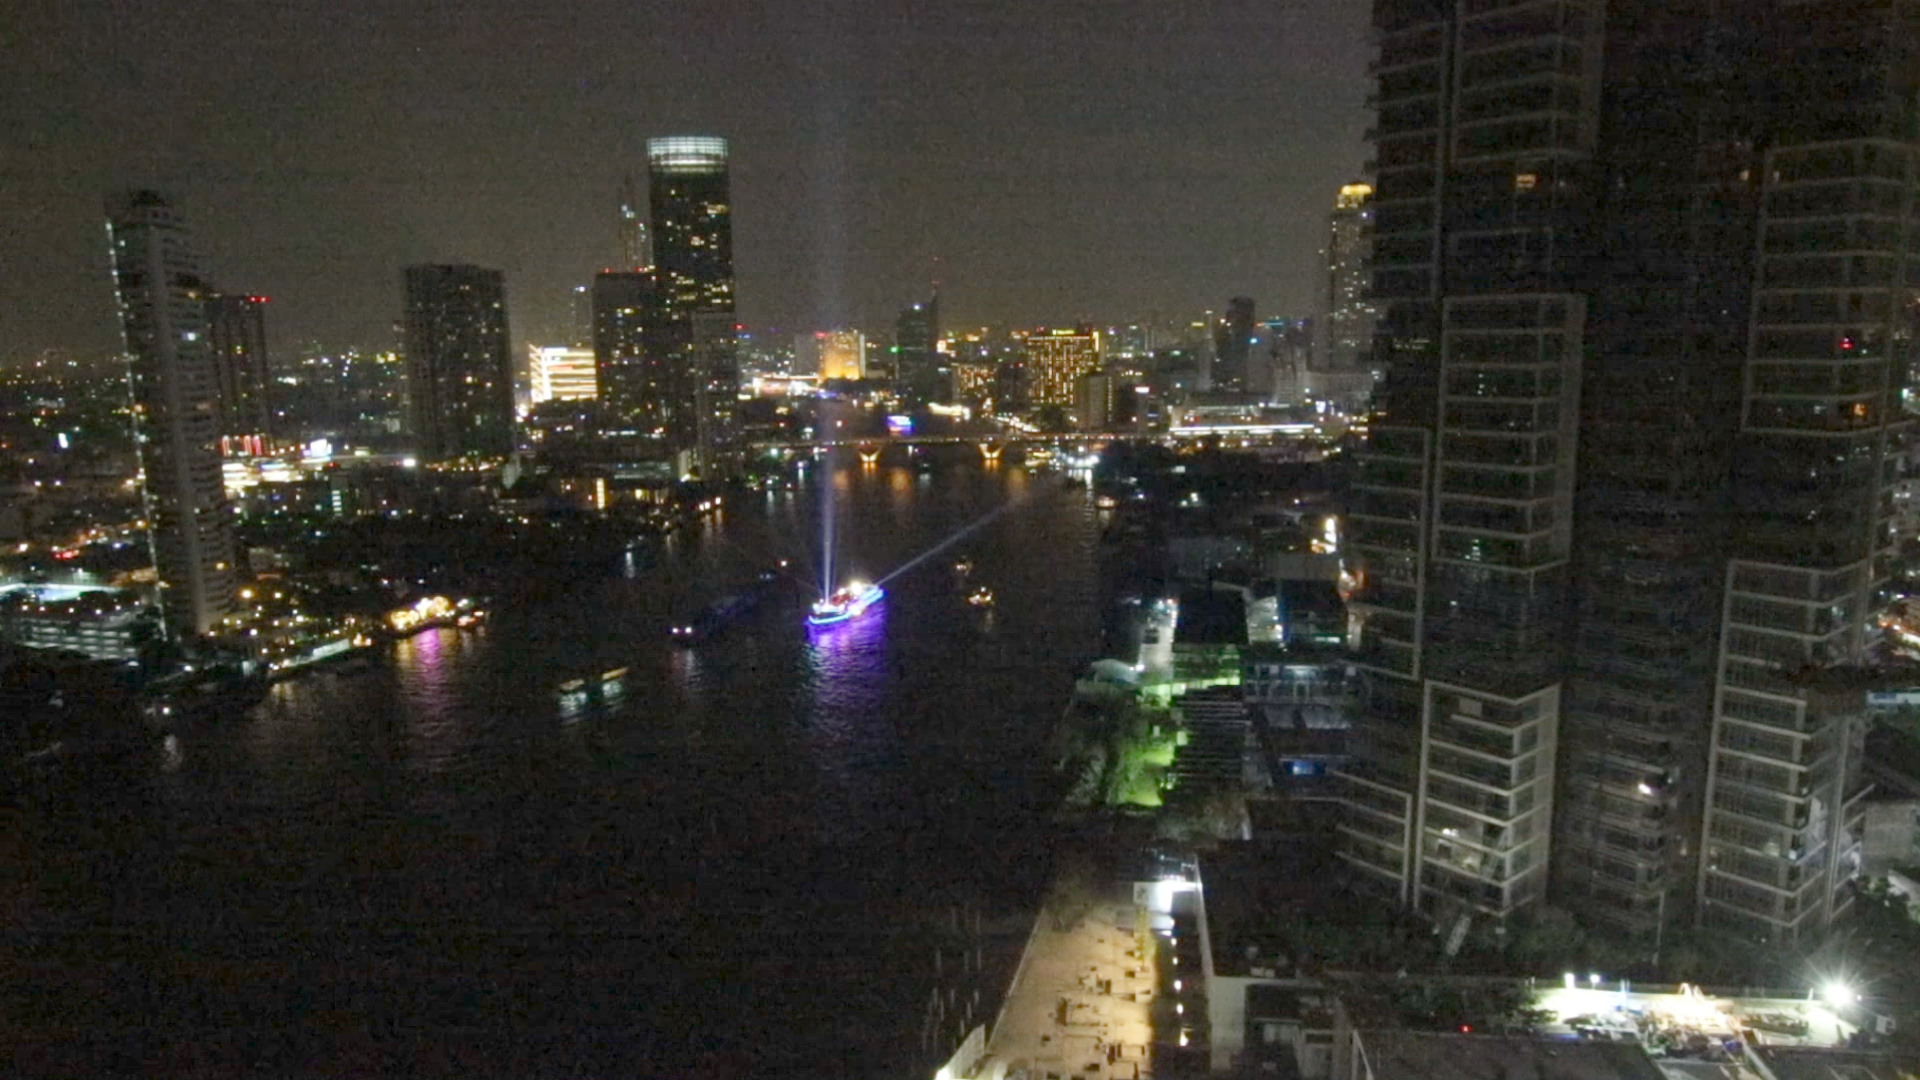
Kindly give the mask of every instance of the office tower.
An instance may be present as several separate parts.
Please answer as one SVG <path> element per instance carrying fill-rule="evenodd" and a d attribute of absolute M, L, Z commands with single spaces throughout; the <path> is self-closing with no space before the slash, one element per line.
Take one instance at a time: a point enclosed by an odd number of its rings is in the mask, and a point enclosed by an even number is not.
<path fill-rule="evenodd" d="M 231 529 L 232 510 L 223 490 L 219 452 L 219 384 L 207 332 L 206 302 L 211 291 L 201 277 L 182 219 L 160 194 L 135 190 L 110 199 L 107 211 L 112 264 L 134 411 L 134 434 L 143 480 L 143 499 L 163 616 L 176 633 L 209 634 L 232 608 L 236 583 L 235 550 Z"/>
<path fill-rule="evenodd" d="M 738 377 L 734 317 L 734 284 L 727 141 L 710 137 L 667 137 L 648 140 L 653 251 L 656 275 L 659 346 L 676 379 L 685 379 L 688 412 L 670 417 L 669 437 L 708 475 L 725 475 L 738 467 L 735 428 Z"/>
<path fill-rule="evenodd" d="M 1212 389 L 1240 392 L 1248 390 L 1248 364 L 1251 344 L 1255 331 L 1254 302 L 1250 297 L 1239 296 L 1231 299 L 1213 327 L 1214 359 L 1212 375 Z"/>
<path fill-rule="evenodd" d="M 1082 326 L 1077 328 L 1033 331 L 1025 340 L 1024 361 L 1027 406 L 1035 408 L 1054 406 L 1069 408 L 1075 404 L 1077 388 L 1080 377 L 1100 367 L 1101 342 L 1098 333 L 1089 327 Z"/>
<path fill-rule="evenodd" d="M 206 301 L 209 350 L 214 362 L 220 405 L 220 434 L 225 437 L 245 441 L 256 448 L 272 433 L 273 427 L 269 395 L 272 376 L 265 338 L 264 315 L 268 297 L 253 295 L 225 295 L 214 293 Z"/>
<path fill-rule="evenodd" d="M 1654 949 L 1672 927 L 1702 923 L 1777 942 L 1820 934 L 1844 910 L 1859 843 L 1861 692 L 1816 673 L 1862 662 L 1889 535 L 1884 493 L 1909 434 L 1897 266 L 1919 254 L 1902 179 L 1920 147 L 1897 102 L 1920 80 L 1915 8 L 1907 2 L 1664 3 L 1540 4 L 1528 20 L 1383 0 L 1373 282 L 1389 376 L 1361 476 L 1352 536 L 1367 578 L 1360 599 L 1366 714 L 1345 832 L 1348 862 L 1420 907 L 1504 915 L 1539 896 L 1538 868 L 1550 861 L 1553 898 L 1592 925 Z M 1563 484 L 1577 475 L 1570 531 Z"/>
<path fill-rule="evenodd" d="M 676 368 L 676 359 L 665 346 L 657 283 L 653 274 L 645 271 L 608 271 L 597 274 L 592 289 L 592 347 L 603 422 L 612 430 L 641 432 L 667 440 L 670 426 L 690 409 L 681 399 L 691 393 L 691 386 Z"/>
<path fill-rule="evenodd" d="M 854 330 L 838 330 L 799 335 L 795 340 L 795 373 L 816 377 L 823 382 L 829 380 L 856 380 L 865 378 L 867 344 L 864 334 Z"/>
<path fill-rule="evenodd" d="M 620 188 L 617 221 L 617 236 L 621 259 L 620 269 L 637 270 L 651 267 L 653 261 L 651 241 L 647 218 L 649 211 L 647 206 L 641 203 L 638 190 L 631 175 L 624 177 Z"/>
<path fill-rule="evenodd" d="M 535 405 L 550 401 L 583 401 L 596 399 L 598 386 L 596 356 L 594 350 L 566 347 L 529 345 L 528 349 L 529 401 Z"/>
<path fill-rule="evenodd" d="M 911 304 L 901 310 L 896 320 L 893 356 L 897 389 L 909 404 L 918 405 L 946 399 L 952 395 L 944 357 L 938 350 L 939 332 L 938 293 L 928 300 Z"/>
<path fill-rule="evenodd" d="M 405 337 L 413 433 L 420 455 L 429 461 L 465 457 L 503 457 L 514 450 L 512 367 L 502 272 L 469 265 L 414 265 L 405 269 Z"/>

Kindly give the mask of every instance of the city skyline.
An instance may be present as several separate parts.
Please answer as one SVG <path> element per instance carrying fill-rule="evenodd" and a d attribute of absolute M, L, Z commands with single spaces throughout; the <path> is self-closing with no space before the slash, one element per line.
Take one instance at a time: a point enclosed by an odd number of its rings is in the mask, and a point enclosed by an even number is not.
<path fill-rule="evenodd" d="M 111 299 L 102 289 L 95 214 L 102 191 L 151 183 L 194 220 L 205 255 L 275 302 L 271 349 L 309 338 L 385 349 L 397 311 L 385 283 L 405 264 L 470 262 L 504 269 L 522 334 L 566 323 L 567 290 L 619 260 L 609 219 L 620 178 L 644 168 L 644 139 L 679 129 L 730 138 L 739 196 L 741 321 L 796 330 L 855 324 L 879 327 L 938 276 L 954 324 L 1124 320 L 1218 305 L 1220 296 L 1253 295 L 1264 311 L 1311 312 L 1326 194 L 1361 172 L 1365 11 L 1329 1 L 1279 8 L 1224 3 L 1176 12 L 1142 8 L 1149 48 L 1125 13 L 1066 8 L 1035 14 L 981 5 L 905 23 L 900 17 L 855 21 L 847 9 L 783 12 L 758 29 L 722 17 L 718 58 L 686 59 L 672 49 L 697 29 L 671 13 L 645 22 L 589 6 L 563 16 L 523 13 L 519 31 L 441 35 L 379 15 L 313 7 L 228 13 L 191 4 L 161 25 L 52 12 L 19 28 L 36 52 L 8 61 L 15 78 L 72 61 L 115 73 L 86 90 L 10 94 L 26 114 L 9 129 L 8 180 L 0 210 L 19 223 L 0 284 L 0 363 L 14 364 L 54 345 L 88 356 L 113 349 Z M 180 26 L 219 42 L 241 34 L 289 70 L 284 87 L 248 70 L 211 79 L 191 69 Z M 927 71 L 825 62 L 906 32 L 926 57 Z M 360 57 L 318 90 L 312 54 Z M 1020 102 L 1014 126 L 984 123 L 983 102 Z M 1258 54 L 1242 41 L 1249 26 L 1297 47 Z M 1014 68 L 988 81 L 975 60 L 983 47 Z M 484 90 L 464 68 L 494 71 L 507 81 Z M 636 47 L 647 62 L 614 66 L 611 51 Z M 783 96 L 768 87 L 793 78 L 809 89 Z"/>

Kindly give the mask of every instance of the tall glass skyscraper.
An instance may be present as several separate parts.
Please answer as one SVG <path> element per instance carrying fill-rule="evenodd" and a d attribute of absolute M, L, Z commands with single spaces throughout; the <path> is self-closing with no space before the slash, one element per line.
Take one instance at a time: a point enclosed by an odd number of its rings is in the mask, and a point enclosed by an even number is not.
<path fill-rule="evenodd" d="M 404 273 L 406 310 L 404 324 L 413 430 L 421 455 L 430 461 L 466 457 L 504 457 L 514 449 L 513 373 L 502 272 L 469 265 L 430 264 L 407 267 Z"/>
<path fill-rule="evenodd" d="M 207 634 L 232 610 L 237 578 L 231 507 L 224 494 L 219 453 L 220 385 L 207 327 L 207 304 L 211 291 L 202 277 L 182 219 L 159 193 L 143 190 L 126 192 L 109 200 L 107 210 L 110 251 L 133 405 L 135 442 L 139 454 L 146 516 L 163 614 L 175 632 Z"/>
<path fill-rule="evenodd" d="M 669 435 L 677 448 L 691 452 L 694 464 L 709 476 L 727 474 L 739 466 L 735 414 L 739 382 L 736 349 L 728 143 L 725 139 L 697 135 L 648 139 L 653 251 L 656 279 L 656 318 L 663 355 L 684 383 L 687 408 L 674 422 Z"/>

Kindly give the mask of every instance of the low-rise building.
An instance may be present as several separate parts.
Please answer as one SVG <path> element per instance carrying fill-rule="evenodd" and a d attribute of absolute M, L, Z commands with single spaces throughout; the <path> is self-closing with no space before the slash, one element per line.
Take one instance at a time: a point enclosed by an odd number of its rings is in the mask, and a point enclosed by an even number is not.
<path fill-rule="evenodd" d="M 0 638 L 23 647 L 60 650 L 84 655 L 90 659 L 124 661 L 140 659 L 164 638 L 156 613 L 144 597 L 132 591 L 84 586 L 28 584 L 0 588 Z"/>

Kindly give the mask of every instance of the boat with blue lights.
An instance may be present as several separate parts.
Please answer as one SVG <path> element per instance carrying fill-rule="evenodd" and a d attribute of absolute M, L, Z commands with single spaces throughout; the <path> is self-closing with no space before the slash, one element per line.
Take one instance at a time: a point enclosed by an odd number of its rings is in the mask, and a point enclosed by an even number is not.
<path fill-rule="evenodd" d="M 885 596 L 884 591 L 877 585 L 855 582 L 838 590 L 813 604 L 807 617 L 808 625 L 814 627 L 832 626 L 854 620 L 863 615 Z"/>

